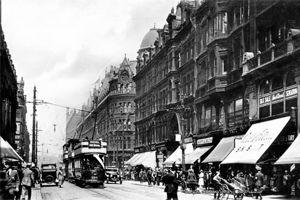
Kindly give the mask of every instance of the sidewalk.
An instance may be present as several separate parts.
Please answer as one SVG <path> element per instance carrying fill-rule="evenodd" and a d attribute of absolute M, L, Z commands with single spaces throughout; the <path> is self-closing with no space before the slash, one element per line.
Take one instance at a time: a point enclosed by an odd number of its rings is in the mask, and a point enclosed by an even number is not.
<path fill-rule="evenodd" d="M 36 183 L 36 187 L 32 188 L 32 193 L 31 200 L 42 200 L 41 189 L 41 187 L 37 184 Z"/>
<path fill-rule="evenodd" d="M 283 195 L 263 195 L 262 198 L 264 200 L 299 200 L 300 198 L 292 196 L 291 198 L 287 198 Z M 164 187 L 161 183 L 160 186 L 156 185 L 148 185 L 148 182 L 142 182 L 142 183 L 138 181 L 130 180 L 125 181 L 135 185 L 141 185 L 149 187 L 153 187 L 160 188 L 164 189 Z M 256 198 L 250 197 L 246 197 L 246 196 L 242 199 L 245 200 L 256 200 Z M 202 195 L 212 196 L 213 198 L 213 194 L 211 193 L 203 194 L 205 193 L 199 193 Z"/>

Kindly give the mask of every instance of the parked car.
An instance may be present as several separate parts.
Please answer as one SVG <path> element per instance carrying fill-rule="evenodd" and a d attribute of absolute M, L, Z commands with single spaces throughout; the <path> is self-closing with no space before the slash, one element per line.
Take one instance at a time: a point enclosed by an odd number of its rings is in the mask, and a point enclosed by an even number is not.
<path fill-rule="evenodd" d="M 106 181 L 107 183 L 112 182 L 116 183 L 119 182 L 120 182 L 121 185 L 122 183 L 122 177 L 120 175 L 118 168 L 114 167 L 106 167 Z"/>
<path fill-rule="evenodd" d="M 41 187 L 43 183 L 53 184 L 58 185 L 57 173 L 57 169 L 56 164 L 42 164 L 41 167 Z"/>

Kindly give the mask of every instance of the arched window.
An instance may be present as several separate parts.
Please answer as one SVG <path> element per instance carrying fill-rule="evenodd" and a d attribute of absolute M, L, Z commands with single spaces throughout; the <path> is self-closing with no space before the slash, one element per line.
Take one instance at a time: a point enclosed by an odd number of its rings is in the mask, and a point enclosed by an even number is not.
<path fill-rule="evenodd" d="M 289 71 L 289 72 L 286 78 L 286 87 L 288 87 L 292 85 L 295 85 L 296 83 L 295 79 L 295 75 L 293 71 Z"/>
<path fill-rule="evenodd" d="M 270 85 L 268 80 L 267 80 L 263 82 L 260 87 L 260 95 L 266 94 L 270 92 Z"/>
<path fill-rule="evenodd" d="M 275 91 L 283 88 L 283 78 L 279 76 L 277 76 L 273 78 L 272 83 L 272 91 Z"/>

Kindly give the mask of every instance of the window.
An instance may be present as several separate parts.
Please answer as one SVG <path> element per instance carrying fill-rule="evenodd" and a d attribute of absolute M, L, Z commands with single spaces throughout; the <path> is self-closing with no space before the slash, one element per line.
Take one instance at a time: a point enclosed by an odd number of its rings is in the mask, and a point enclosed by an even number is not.
<path fill-rule="evenodd" d="M 295 85 L 296 84 L 294 72 L 292 71 L 290 71 L 287 76 L 286 81 L 286 87 L 288 87 L 292 85 Z"/>
<path fill-rule="evenodd" d="M 272 91 L 275 91 L 283 88 L 283 81 L 282 77 L 275 77 L 272 82 Z"/>
<path fill-rule="evenodd" d="M 227 74 L 227 57 L 223 57 L 222 59 L 221 57 L 221 68 L 222 74 Z"/>
<path fill-rule="evenodd" d="M 270 90 L 269 81 L 268 80 L 264 81 L 261 85 L 260 90 L 260 95 L 266 94 L 270 92 Z"/>

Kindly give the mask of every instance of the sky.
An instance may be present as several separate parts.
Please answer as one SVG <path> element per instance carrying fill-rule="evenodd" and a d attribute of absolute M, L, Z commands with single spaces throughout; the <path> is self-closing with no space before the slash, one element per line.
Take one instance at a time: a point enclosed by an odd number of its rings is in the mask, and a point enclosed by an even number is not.
<path fill-rule="evenodd" d="M 18 81 L 23 77 L 25 84 L 25 93 L 28 101 L 33 101 L 33 90 L 35 84 L 37 91 L 36 95 L 38 101 L 43 101 L 67 107 L 80 109 L 87 100 L 98 78 L 104 78 L 105 69 L 111 65 L 118 66 L 123 60 L 125 55 L 131 60 L 135 60 L 142 40 L 146 33 L 153 27 L 160 28 L 167 23 L 166 19 L 172 8 L 178 4 L 179 0 L 2 0 L 2 26 L 9 51 L 16 70 Z M 38 104 L 37 111 L 39 151 L 43 151 L 55 155 L 62 153 L 61 147 L 65 143 L 66 117 L 66 108 L 45 104 Z M 27 103 L 27 121 L 28 131 L 32 134 L 32 103 Z"/>

